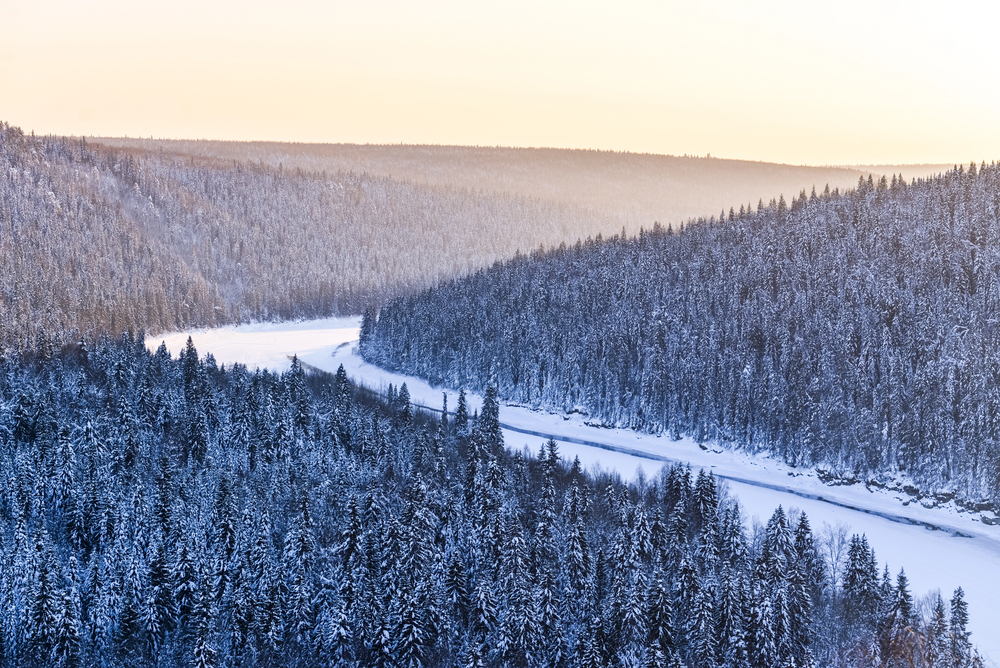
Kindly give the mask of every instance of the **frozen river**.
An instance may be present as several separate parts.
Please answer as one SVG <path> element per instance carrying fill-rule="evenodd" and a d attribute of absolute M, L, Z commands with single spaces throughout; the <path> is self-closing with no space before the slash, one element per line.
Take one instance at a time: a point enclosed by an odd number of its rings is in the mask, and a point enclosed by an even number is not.
<path fill-rule="evenodd" d="M 506 446 L 537 451 L 550 434 L 559 442 L 561 455 L 569 460 L 577 456 L 585 467 L 616 471 L 631 480 L 640 469 L 650 478 L 668 461 L 679 461 L 710 470 L 725 481 L 731 493 L 738 497 L 746 516 L 765 522 L 778 505 L 806 512 L 816 533 L 826 524 L 849 524 L 851 533 L 865 533 L 881 562 L 888 563 L 893 574 L 905 567 L 915 597 L 939 588 L 946 601 L 956 587 L 963 586 L 970 609 L 972 640 L 989 660 L 1000 657 L 1000 539 L 1000 527 L 983 524 L 979 515 L 960 511 L 952 503 L 928 509 L 896 493 L 855 485 L 831 487 L 822 483 L 811 469 L 793 469 L 774 459 L 716 447 L 703 448 L 689 439 L 676 440 L 625 430 L 586 426 L 583 416 L 550 413 L 519 406 L 502 406 L 500 414 Z M 173 356 L 180 352 L 190 334 L 200 355 L 211 353 L 219 364 L 238 364 L 275 370 L 288 369 L 292 354 L 311 366 L 334 373 L 342 363 L 351 379 L 375 389 L 406 382 L 413 403 L 440 409 L 443 390 L 416 378 L 394 374 L 364 362 L 355 351 L 360 318 L 332 318 L 305 322 L 267 323 L 182 332 L 147 339 L 153 349 L 163 340 Z M 470 411 L 481 406 L 481 397 L 469 393 Z M 457 391 L 447 390 L 449 407 L 457 406 Z"/>

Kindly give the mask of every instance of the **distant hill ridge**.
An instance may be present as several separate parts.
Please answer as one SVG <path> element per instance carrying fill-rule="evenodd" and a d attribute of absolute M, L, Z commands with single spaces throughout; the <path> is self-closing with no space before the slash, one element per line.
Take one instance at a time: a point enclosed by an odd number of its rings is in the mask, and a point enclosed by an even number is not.
<path fill-rule="evenodd" d="M 587 238 L 651 228 L 655 220 L 676 221 L 777 194 L 797 192 L 830 176 L 832 187 L 856 182 L 859 172 L 726 161 L 548 149 L 488 149 L 453 147 L 375 147 L 37 137 L 0 123 L 0 350 L 35 348 L 42 333 L 56 342 L 143 329 L 150 333 L 238 321 L 359 313 L 365 306 L 413 292 L 514 256 Z"/>
<path fill-rule="evenodd" d="M 16 127 L 0 124 L 0 350 L 34 348 L 40 335 L 59 340 L 141 329 L 152 332 L 257 319 L 316 317 L 339 313 L 360 313 L 364 306 L 475 270 L 523 251 L 622 228 L 620 220 L 582 209 L 523 197 L 423 185 L 360 172 L 316 172 L 134 149 L 112 149 L 79 139 L 29 136 Z"/>
<path fill-rule="evenodd" d="M 649 229 L 653 223 L 674 224 L 763 200 L 799 194 L 801 190 L 853 187 L 861 176 L 901 173 L 908 180 L 947 171 L 954 165 L 876 166 L 869 168 L 800 166 L 739 160 L 573 149 L 410 145 L 306 144 L 297 143 L 95 138 L 102 145 L 145 151 L 161 151 L 192 157 L 267 164 L 320 172 L 350 171 L 388 176 L 422 184 L 513 194 L 593 210 L 622 220 L 614 233 L 624 225 L 629 234 L 636 234 L 641 226 Z"/>

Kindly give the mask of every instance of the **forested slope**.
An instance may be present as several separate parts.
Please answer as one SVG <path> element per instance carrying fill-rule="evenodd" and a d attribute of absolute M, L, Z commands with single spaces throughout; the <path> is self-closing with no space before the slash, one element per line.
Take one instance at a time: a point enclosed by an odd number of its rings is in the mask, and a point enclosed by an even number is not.
<path fill-rule="evenodd" d="M 625 229 L 632 235 L 642 227 L 649 229 L 656 220 L 665 225 L 715 213 L 733 206 L 793 193 L 812 186 L 851 187 L 865 172 L 852 168 L 802 166 L 690 156 L 676 156 L 608 151 L 536 148 L 406 145 L 312 144 L 266 142 L 231 142 L 200 140 L 161 140 L 126 138 L 94 138 L 103 145 L 206 159 L 219 159 L 328 172 L 348 171 L 387 176 L 423 184 L 524 196 L 561 205 L 586 208 L 619 219 L 619 225 L 602 230 L 605 235 Z M 921 177 L 947 169 L 920 165 L 915 175 Z M 582 234 L 564 240 L 569 243 L 588 235 Z"/>
<path fill-rule="evenodd" d="M 73 340 L 125 329 L 154 332 L 247 319 L 286 318 L 360 312 L 365 305 L 434 284 L 438 280 L 471 271 L 524 251 L 619 228 L 621 222 L 575 208 L 519 197 L 426 186 L 352 172 L 323 173 L 214 160 L 194 159 L 156 152 L 118 151 L 92 147 L 80 140 L 27 136 L 15 127 L 0 124 L 0 348 L 33 348 L 43 331 L 51 339 Z"/>
<path fill-rule="evenodd" d="M 100 145 L 76 139 L 27 136 L 17 128 L 0 123 L 0 348 L 33 349 L 41 336 L 62 341 L 139 329 L 153 332 L 252 319 L 304 317 L 361 312 L 362 308 L 536 249 L 626 230 L 632 234 L 656 222 L 675 222 L 769 193 L 790 192 L 819 183 L 846 184 L 856 179 L 858 171 L 696 158 L 588 151 L 462 147 L 316 145 L 102 139 Z"/>
<path fill-rule="evenodd" d="M 298 363 L 281 376 L 200 360 L 191 341 L 179 360 L 124 335 L 119 341 L 66 349 L 51 359 L 0 362 L 0 665 L 24 667 L 213 666 L 332 667 L 668 666 L 758 668 L 781 666 L 981 666 L 971 646 L 963 592 L 915 601 L 904 574 L 882 572 L 864 537 L 855 535 L 843 555 L 815 538 L 806 517 L 777 509 L 765 527 L 747 530 L 737 500 L 727 496 L 711 475 L 677 466 L 638 486 L 590 476 L 560 460 L 553 442 L 535 460 L 503 448 L 495 392 L 489 391 L 478 419 L 459 412 L 447 421 L 412 412 L 405 385 L 385 404 L 349 385 L 345 375 L 307 377 Z"/>
<path fill-rule="evenodd" d="M 822 464 L 850 474 L 904 471 L 923 486 L 954 491 L 971 500 L 1000 497 L 1000 169 L 985 163 L 925 181 L 861 181 L 853 192 L 801 195 L 787 206 L 784 200 L 675 229 L 663 228 L 634 237 L 581 244 L 512 261 L 387 305 L 362 326 L 361 354 L 375 363 L 450 385 L 482 388 L 494 382 L 505 399 L 553 408 L 585 410 L 607 423 L 654 431 L 672 431 L 771 451 L 793 464 Z"/>

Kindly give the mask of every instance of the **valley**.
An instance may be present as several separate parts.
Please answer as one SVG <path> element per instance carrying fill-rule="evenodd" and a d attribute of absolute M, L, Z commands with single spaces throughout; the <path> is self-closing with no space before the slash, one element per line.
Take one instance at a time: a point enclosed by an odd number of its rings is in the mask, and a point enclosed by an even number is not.
<path fill-rule="evenodd" d="M 589 472 L 611 471 L 632 482 L 653 479 L 665 463 L 679 462 L 712 471 L 739 500 L 748 526 L 761 526 L 777 506 L 804 511 L 819 536 L 826 527 L 848 526 L 850 533 L 864 533 L 881 560 L 894 572 L 903 566 L 916 593 L 939 589 L 944 596 L 958 586 L 964 587 L 970 608 L 972 641 L 987 658 L 1000 658 L 1000 639 L 993 631 L 1000 626 L 1000 611 L 993 603 L 1000 599 L 1000 581 L 987 575 L 1000 569 L 1000 527 L 982 523 L 983 513 L 966 512 L 950 502 L 927 508 L 900 493 L 861 484 L 832 486 L 825 484 L 815 468 L 792 468 L 769 456 L 757 455 L 708 443 L 703 447 L 689 438 L 680 439 L 588 425 L 588 418 L 579 414 L 554 414 L 516 405 L 502 405 L 500 415 L 506 448 L 537 454 L 549 436 L 557 440 L 562 459 L 570 464 L 575 456 Z M 342 364 L 351 380 L 378 391 L 406 383 L 412 403 L 439 411 L 445 392 L 451 411 L 459 403 L 457 390 L 434 387 L 419 378 L 388 372 L 361 359 L 355 347 L 361 318 L 331 318 L 283 323 L 264 323 L 180 332 L 147 338 L 147 346 L 154 350 L 162 341 L 174 356 L 183 349 L 189 335 L 202 355 L 211 354 L 219 365 L 239 364 L 276 371 L 288 370 L 294 355 L 306 366 L 334 374 Z M 470 412 L 482 408 L 482 396 L 466 394 Z"/>

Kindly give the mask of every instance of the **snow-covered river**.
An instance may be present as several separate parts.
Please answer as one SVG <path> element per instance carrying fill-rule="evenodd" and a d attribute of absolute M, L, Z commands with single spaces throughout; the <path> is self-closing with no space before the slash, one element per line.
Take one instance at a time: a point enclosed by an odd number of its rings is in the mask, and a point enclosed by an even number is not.
<path fill-rule="evenodd" d="M 793 469 L 773 459 L 714 447 L 704 449 L 690 439 L 675 440 L 630 431 L 587 426 L 583 416 L 545 413 L 518 406 L 502 406 L 500 415 L 507 447 L 537 451 L 550 434 L 560 442 L 560 453 L 570 461 L 576 455 L 585 467 L 618 471 L 624 478 L 634 478 L 640 469 L 648 479 L 667 461 L 689 462 L 694 468 L 706 468 L 727 481 L 730 492 L 738 497 L 746 515 L 765 522 L 778 505 L 806 512 L 816 533 L 825 525 L 848 524 L 852 533 L 865 533 L 881 562 L 887 562 L 894 575 L 903 566 L 916 596 L 938 588 L 947 601 L 955 587 L 963 586 L 970 609 L 972 640 L 989 660 L 1000 660 L 1000 527 L 982 523 L 979 515 L 959 511 L 952 503 L 928 509 L 895 493 L 858 485 L 830 487 L 822 483 L 811 469 Z M 364 362 L 355 352 L 360 318 L 334 318 L 301 322 L 267 323 L 176 333 L 146 340 L 154 350 L 162 339 L 173 356 L 179 354 L 190 334 L 200 355 L 211 353 L 219 364 L 242 364 L 275 370 L 288 369 L 292 354 L 311 366 L 334 373 L 342 363 L 350 378 L 376 389 L 406 382 L 413 403 L 440 409 L 443 388 L 433 388 L 420 379 L 394 374 Z M 481 397 L 469 394 L 470 410 L 481 406 Z M 457 405 L 457 392 L 447 390 L 450 409 Z"/>

